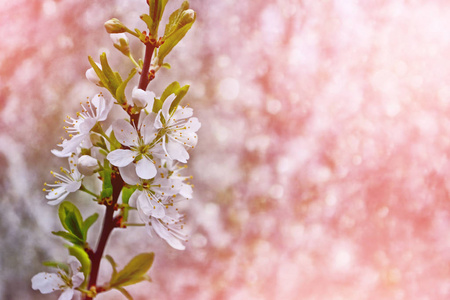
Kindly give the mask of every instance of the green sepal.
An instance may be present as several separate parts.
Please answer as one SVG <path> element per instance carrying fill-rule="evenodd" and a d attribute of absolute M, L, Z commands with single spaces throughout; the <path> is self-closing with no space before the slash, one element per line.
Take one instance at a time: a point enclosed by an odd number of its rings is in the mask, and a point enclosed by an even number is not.
<path fill-rule="evenodd" d="M 67 274 L 69 273 L 69 266 L 67 264 L 59 262 L 53 261 L 46 261 L 42 263 L 44 266 L 56 268 L 62 270 Z"/>
<path fill-rule="evenodd" d="M 76 206 L 70 202 L 65 201 L 60 204 L 58 211 L 58 214 L 62 225 L 66 230 L 74 235 L 83 241 L 83 237 L 82 228 L 83 220 L 80 212 Z"/>
<path fill-rule="evenodd" d="M 115 99 L 116 98 L 119 104 L 125 104 L 126 102 L 125 89 L 129 81 L 133 78 L 137 71 L 135 68 L 133 68 L 130 73 L 128 77 L 125 81 L 120 84 L 116 91 Z"/>
<path fill-rule="evenodd" d="M 157 56 L 158 56 L 158 61 L 160 65 L 163 64 L 164 59 L 170 52 L 180 41 L 186 34 L 190 29 L 194 23 L 196 19 L 196 15 L 194 11 L 194 16 L 193 18 L 187 14 L 180 16 L 180 19 L 177 24 L 177 29 L 171 31 L 169 35 L 163 37 L 164 42 L 159 48 Z M 183 14 L 184 11 L 180 13 Z"/>
<path fill-rule="evenodd" d="M 75 245 L 78 245 L 84 248 L 85 244 L 85 240 L 81 239 L 75 235 L 69 232 L 63 231 L 52 231 L 52 234 L 61 237 Z"/>
<path fill-rule="evenodd" d="M 115 287 L 115 289 L 116 289 L 122 293 L 128 300 L 133 300 L 133 298 L 126 289 L 119 287 Z"/>
<path fill-rule="evenodd" d="M 91 269 L 91 262 L 89 258 L 89 256 L 83 248 L 79 246 L 75 245 L 73 246 L 68 246 L 69 254 L 77 258 L 81 264 L 81 271 L 83 272 L 85 279 L 84 283 L 80 286 L 84 289 L 87 284 L 87 279 L 89 276 Z"/>
<path fill-rule="evenodd" d="M 95 223 L 99 216 L 99 214 L 97 213 L 95 213 L 93 214 L 87 218 L 86 219 L 83 223 L 82 227 L 82 231 L 84 239 L 85 241 L 87 238 L 87 233 L 90 227 Z"/>
<path fill-rule="evenodd" d="M 136 256 L 119 272 L 111 279 L 110 284 L 111 288 L 115 288 L 129 285 L 146 280 L 149 278 L 145 273 L 151 268 L 154 258 L 154 253 L 143 253 Z"/>

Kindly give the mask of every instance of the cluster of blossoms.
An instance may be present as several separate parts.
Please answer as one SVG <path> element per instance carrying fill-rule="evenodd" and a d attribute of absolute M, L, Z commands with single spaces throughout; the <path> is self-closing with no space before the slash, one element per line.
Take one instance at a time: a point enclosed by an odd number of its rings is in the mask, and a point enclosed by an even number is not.
<path fill-rule="evenodd" d="M 189 178 L 180 174 L 189 157 L 188 149 L 195 147 L 198 139 L 196 133 L 201 125 L 196 117 L 192 117 L 193 113 L 192 108 L 178 106 L 170 110 L 175 98 L 175 94 L 170 95 L 164 102 L 161 109 L 157 113 L 149 112 L 144 108 L 153 107 L 154 93 L 134 88 L 132 95 L 133 103 L 145 104 L 140 113 L 138 123 L 134 125 L 130 120 L 120 119 L 114 121 L 111 127 L 104 131 L 103 127 L 113 106 L 113 101 L 99 94 L 82 105 L 83 110 L 74 118 L 68 117 L 66 131 L 71 134 L 59 144 L 60 150 L 52 150 L 53 154 L 59 157 L 68 157 L 69 169 L 61 168 L 63 174 L 51 172 L 58 180 L 53 184 L 45 184 L 52 189 L 44 189 L 49 192 L 46 197 L 53 206 L 64 200 L 68 194 L 84 188 L 83 183 L 84 178 L 111 165 L 117 167 L 124 182 L 135 190 L 131 197 L 129 204 L 136 207 L 140 218 L 148 229 L 149 235 L 153 231 L 176 249 L 183 250 L 185 246 L 180 242 L 186 240 L 186 236 L 182 231 L 182 217 L 176 205 L 179 201 L 192 198 L 192 187 L 186 182 Z"/>
<path fill-rule="evenodd" d="M 189 89 L 188 85 L 181 87 L 178 82 L 171 83 L 159 98 L 146 88 L 161 67 L 170 67 L 163 60 L 183 37 L 195 21 L 195 14 L 186 0 L 170 17 L 163 36 L 158 39 L 158 28 L 167 0 L 148 0 L 149 14 L 140 15 L 149 31 L 131 30 L 114 18 L 105 23 L 105 28 L 110 35 L 115 48 L 130 59 L 134 66 L 131 70 L 127 79 L 123 80 L 119 73 L 112 70 L 104 52 L 100 57 L 100 64 L 89 58 L 92 67 L 86 73 L 87 79 L 98 86 L 107 90 L 110 95 L 98 94 L 81 104 L 82 110 L 74 117 L 67 116 L 65 130 L 69 135 L 52 152 L 56 157 L 67 158 L 70 167 L 61 169 L 61 173 L 51 172 L 57 181 L 50 184 L 45 183 L 46 197 L 50 205 L 59 205 L 58 214 L 65 231 L 51 232 L 74 245 L 68 245 L 70 255 L 78 259 L 65 264 L 49 261 L 47 265 L 58 268 L 58 273 L 39 273 L 32 278 L 32 287 L 46 294 L 56 290 L 64 290 L 59 299 L 71 299 L 77 290 L 87 299 L 93 299 L 97 294 L 115 288 L 131 300 L 131 295 L 122 287 L 148 279 L 145 274 L 152 265 L 154 253 L 142 253 L 136 256 L 119 272 L 112 257 L 106 256 L 114 270 L 109 282 L 99 288 L 96 283 L 102 257 L 108 237 L 114 228 L 125 228 L 129 226 L 144 226 L 150 236 L 157 235 L 175 249 L 185 250 L 183 242 L 187 241 L 183 216 L 179 211 L 180 202 L 192 198 L 193 191 L 188 177 L 182 174 L 190 157 L 188 151 L 197 145 L 197 132 L 202 125 L 193 114 L 193 108 L 179 106 L 180 102 Z M 76 205 L 65 200 L 69 194 L 80 190 L 91 195 L 98 204 L 106 206 L 102 228 L 97 249 L 93 250 L 87 241 L 88 230 L 100 215 L 96 213 L 84 219 Z M 145 58 L 137 62 L 132 56 L 126 34 L 131 34 L 145 45 Z M 94 175 L 102 181 L 102 187 L 99 193 L 90 190 L 84 185 L 84 181 L 94 179 Z M 139 82 L 127 97 L 126 88 L 136 74 L 140 74 Z M 130 222 L 132 211 L 137 211 L 138 222 Z M 123 114 L 118 117 L 118 112 L 112 113 L 115 107 Z"/>

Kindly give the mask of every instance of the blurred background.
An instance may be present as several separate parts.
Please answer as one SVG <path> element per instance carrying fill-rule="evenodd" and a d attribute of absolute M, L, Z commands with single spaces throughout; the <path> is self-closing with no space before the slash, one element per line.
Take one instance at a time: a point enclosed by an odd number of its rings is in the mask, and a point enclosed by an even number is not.
<path fill-rule="evenodd" d="M 155 251 L 156 259 L 150 273 L 153 283 L 141 283 L 127 289 L 137 299 L 406 299 L 429 300 L 450 298 L 450 159 L 450 33 L 450 2 L 443 0 L 306 0 L 234 1 L 191 0 L 191 7 L 197 11 L 197 21 L 180 45 L 167 58 L 173 69 L 160 71 L 148 87 L 159 95 L 173 80 L 192 85 L 184 103 L 189 103 L 202 123 L 199 145 L 192 154 L 188 171 L 194 176 L 195 196 L 186 208 L 191 234 L 187 249 L 182 252 L 172 249 L 162 240 L 148 237 L 141 227 L 114 231 L 106 250 L 123 266 L 132 256 L 145 251 Z M 87 55 L 97 58 L 105 51 L 113 67 L 125 77 L 133 66 L 113 47 L 102 23 L 115 16 L 131 28 L 145 29 L 138 16 L 146 11 L 145 0 L 0 0 L 0 299 L 58 299 L 57 293 L 45 296 L 31 289 L 31 276 L 46 269 L 40 262 L 51 259 L 66 261 L 67 253 L 60 240 L 49 232 L 60 229 L 56 208 L 46 204 L 43 182 L 52 180 L 50 172 L 67 163 L 50 153 L 63 134 L 63 119 L 79 110 L 79 102 L 101 90 L 84 79 L 84 73 L 89 67 Z M 75 193 L 69 198 L 82 208 L 84 216 L 93 211 L 88 199 Z M 99 283 L 109 280 L 109 264 L 103 260 Z M 120 293 L 112 290 L 97 299 L 124 299 Z M 165 17 L 181 4 L 181 0 L 170 0 Z M 135 57 L 142 57 L 142 47 L 133 41 Z M 97 224 L 89 239 L 96 241 Z"/>

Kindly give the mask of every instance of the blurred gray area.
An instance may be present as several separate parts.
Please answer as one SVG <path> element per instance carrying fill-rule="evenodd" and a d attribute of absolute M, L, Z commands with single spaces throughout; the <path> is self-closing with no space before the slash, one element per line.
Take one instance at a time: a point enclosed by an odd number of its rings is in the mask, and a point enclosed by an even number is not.
<path fill-rule="evenodd" d="M 122 266 L 137 253 L 154 250 L 157 258 L 150 272 L 153 282 L 130 287 L 129 292 L 138 299 L 450 299 L 449 183 L 450 71 L 449 4 L 445 1 L 306 1 L 286 0 L 282 1 L 192 0 L 191 5 L 197 12 L 197 21 L 180 45 L 167 58 L 173 69 L 160 71 L 148 87 L 158 95 L 174 80 L 192 86 L 183 104 L 189 103 L 202 123 L 199 146 L 191 153 L 188 171 L 194 176 L 195 196 L 185 208 L 191 234 L 186 251 L 173 250 L 161 240 L 148 237 L 140 227 L 114 231 L 106 250 Z M 87 55 L 97 59 L 105 51 L 112 66 L 126 76 L 133 66 L 115 50 L 102 24 L 111 17 L 117 17 L 131 28 L 145 29 L 138 16 L 146 11 L 145 1 L 30 0 L 2 1 L 0 10 L 0 299 L 58 299 L 57 293 L 45 296 L 31 289 L 31 276 L 46 269 L 40 263 L 46 259 L 66 260 L 67 254 L 61 240 L 49 234 L 58 229 L 57 208 L 46 204 L 43 183 L 52 180 L 50 173 L 66 163 L 50 154 L 64 132 L 62 128 L 65 115 L 75 115 L 80 102 L 101 90 L 85 80 L 84 73 L 89 67 Z M 74 194 L 68 198 L 79 206 L 85 216 L 102 208 L 93 206 L 84 195 Z M 99 283 L 107 281 L 111 270 L 104 260 Z M 100 295 L 97 299 L 124 299 L 120 293 L 113 291 Z M 132 41 L 135 57 L 142 56 L 142 46 Z M 177 8 L 182 2 L 171 0 L 165 14 Z M 93 243 L 100 228 L 96 223 L 89 237 Z"/>

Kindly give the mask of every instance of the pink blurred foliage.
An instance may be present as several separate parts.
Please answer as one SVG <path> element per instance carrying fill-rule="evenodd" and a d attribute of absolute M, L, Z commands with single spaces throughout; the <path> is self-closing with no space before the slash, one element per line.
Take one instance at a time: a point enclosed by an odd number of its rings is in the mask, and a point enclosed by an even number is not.
<path fill-rule="evenodd" d="M 447 116 L 450 111 L 450 38 L 446 29 L 450 27 L 450 3 L 446 1 L 405 0 L 387 1 L 294 1 L 220 1 L 192 0 L 191 5 L 198 13 L 197 22 L 178 49 L 168 57 L 173 70 L 161 72 L 153 84 L 158 93 L 172 80 L 191 84 L 188 101 L 202 122 L 199 147 L 192 154 L 190 169 L 194 176 L 195 197 L 186 209 L 192 233 L 188 248 L 184 253 L 169 249 L 163 242 L 145 239 L 145 233 L 137 229 L 115 233 L 106 252 L 115 254 L 122 265 L 138 251 L 156 251 L 156 262 L 150 273 L 154 283 L 140 284 L 129 290 L 138 299 L 448 299 L 450 295 L 450 239 L 446 236 L 450 223 L 449 178 L 450 123 Z M 22 148 L 33 147 L 34 152 L 22 154 L 29 161 L 48 153 L 60 132 L 53 128 L 58 121 L 39 124 L 40 116 L 60 119 L 86 95 L 78 93 L 91 90 L 82 76 L 88 65 L 85 57 L 108 45 L 99 19 L 90 23 L 58 22 L 75 9 L 88 20 L 139 13 L 143 7 L 141 1 L 131 1 L 129 7 L 118 1 L 106 6 L 66 0 L 44 2 L 56 5 L 56 13 L 29 21 L 34 10 L 17 1 L 0 10 L 10 12 L 0 31 L 4 37 L 0 51 L 0 107 L 2 136 L 12 137 Z M 40 179 L 30 186 L 34 212 L 27 212 L 38 226 L 35 231 L 42 232 L 46 222 L 38 217 L 43 214 L 53 216 L 39 191 Z M 29 200 L 6 189 L 17 180 L 11 177 L 1 179 L 1 187 L 16 206 Z M 3 143 L 0 147 L 9 169 L 0 175 L 9 176 L 15 167 L 9 151 Z M 18 278 L 0 274 L 18 286 L 29 286 L 29 274 L 23 271 Z M 50 163 L 41 162 L 27 171 L 30 177 L 47 172 Z M 74 46 L 60 49 L 57 34 L 63 32 Z M 45 235 L 36 233 L 42 241 L 33 244 L 41 255 L 45 248 Z M 2 252 L 2 260 L 23 256 L 23 252 Z M 0 221 L 2 236 L 14 236 L 12 229 Z M 111 291 L 98 299 L 122 299 L 120 294 Z M 25 42 L 18 35 L 25 32 L 37 40 Z M 38 43 L 46 39 L 48 57 Z M 15 295 L 3 285 L 0 295 Z M 31 45 L 40 51 L 23 53 Z M 104 269 L 101 277 L 107 281 L 109 269 Z M 11 247 L 22 242 L 10 237 Z M 30 208 L 26 206 L 16 210 L 19 215 Z M 173 0 L 169 4 L 174 8 L 180 4 Z M 17 137 L 27 133 L 28 140 Z M 29 125 L 38 126 L 30 133 Z M 25 114 L 27 119 L 13 119 Z M 39 1 L 26 1 L 38 5 Z"/>

